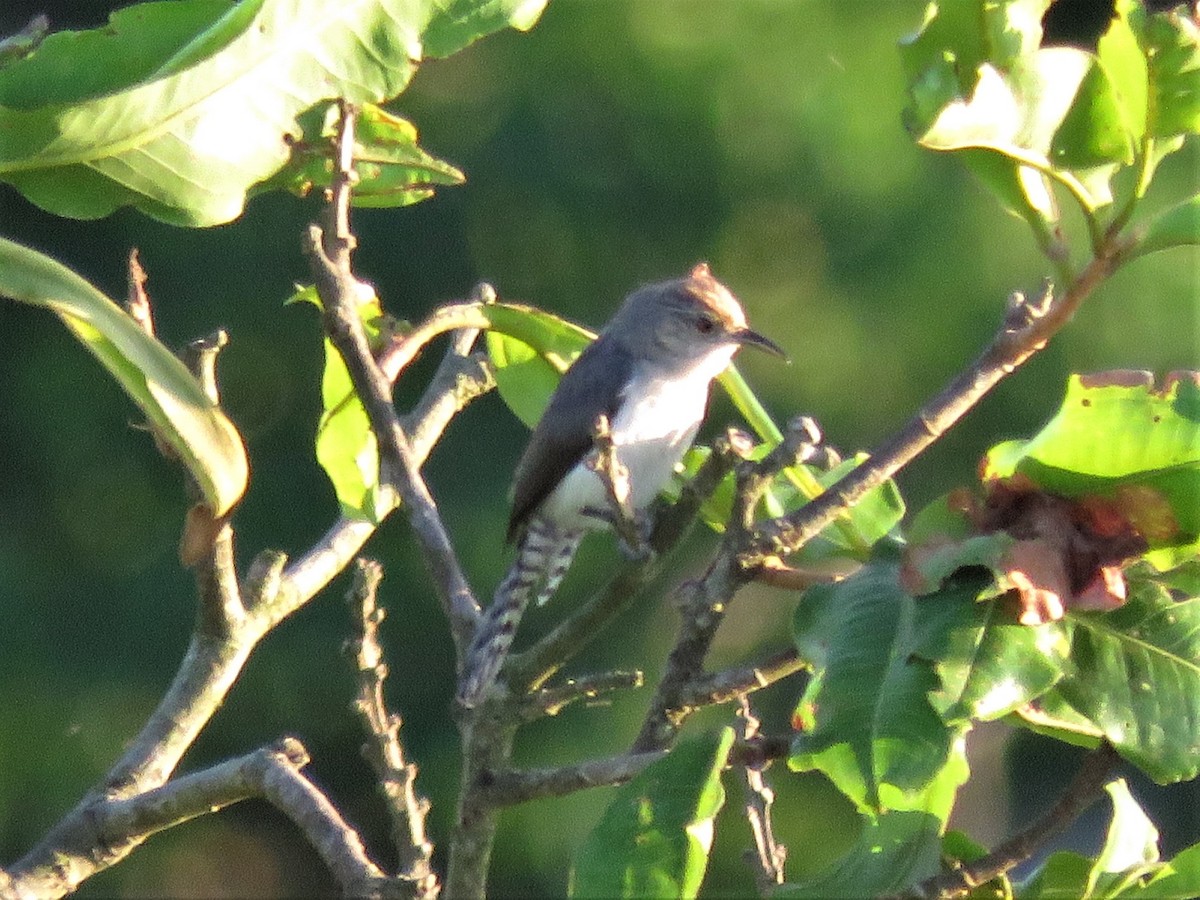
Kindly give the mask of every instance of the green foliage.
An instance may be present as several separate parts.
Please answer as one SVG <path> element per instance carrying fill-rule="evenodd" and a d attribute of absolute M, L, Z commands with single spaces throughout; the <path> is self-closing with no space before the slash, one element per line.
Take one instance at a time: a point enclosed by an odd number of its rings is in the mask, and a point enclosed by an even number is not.
<path fill-rule="evenodd" d="M 1115 373 L 1089 377 L 1071 376 L 1060 412 L 1030 441 L 1009 441 L 991 449 L 984 460 L 984 480 L 1020 476 L 1042 489 L 1064 497 L 1096 496 L 1110 499 L 1154 548 L 1190 544 L 1200 537 L 1200 385 L 1185 373 L 1156 390 L 1149 373 Z"/>
<path fill-rule="evenodd" d="M 1054 231 L 1059 219 L 1052 186 L 1065 187 L 1089 223 L 1094 247 L 1102 234 L 1096 211 L 1113 202 L 1112 179 L 1122 168 L 1135 167 L 1139 174 L 1128 204 L 1116 214 L 1121 223 L 1144 191 L 1160 159 L 1182 146 L 1182 136 L 1198 129 L 1197 101 L 1200 72 L 1196 24 L 1184 15 L 1147 15 L 1140 4 L 1122 0 L 1095 53 L 1071 47 L 1040 47 L 1042 17 L 1048 0 L 1011 0 L 987 4 L 974 0 L 952 0 L 930 6 L 923 29 L 900 45 L 911 92 L 906 118 L 921 145 L 954 154 L 985 183 L 1008 209 L 1028 221 L 1040 246 L 1059 265 L 1065 251 Z"/>
<path fill-rule="evenodd" d="M 0 238 L 0 296 L 44 307 L 54 312 L 81 342 L 99 360 L 146 415 L 156 434 L 173 449 L 195 480 L 209 509 L 216 516 L 226 515 L 244 494 L 249 476 L 246 453 L 239 432 L 176 356 L 149 334 L 111 300 L 71 270 L 38 252 Z"/>
<path fill-rule="evenodd" d="M 1200 895 L 1200 844 L 1178 853 L 1169 863 L 1159 860 L 1158 831 L 1130 793 L 1124 780 L 1119 778 L 1106 787 L 1112 806 L 1112 815 L 1102 850 L 1093 860 L 1074 852 L 1058 852 L 1048 857 L 1016 893 L 1018 900 L 1065 900 L 1069 898 L 1083 900 L 1135 900 L 1175 900 Z"/>
<path fill-rule="evenodd" d="M 1200 769 L 1200 597 L 1176 601 L 1161 586 L 1139 580 L 1133 582 L 1131 594 L 1124 606 L 1107 613 L 1077 613 L 1066 618 L 1073 669 L 1056 687 L 1058 694 L 1069 706 L 1092 723 L 1123 756 L 1160 783 L 1194 779 Z"/>
<path fill-rule="evenodd" d="M 170 223 L 211 226 L 239 216 L 248 192 L 284 167 L 292 156 L 290 141 L 319 132 L 319 117 L 305 130 L 296 119 L 320 102 L 338 97 L 367 104 L 394 97 L 406 87 L 424 53 L 444 56 L 503 26 L 531 27 L 543 4 L 526 0 L 498 0 L 492 3 L 378 0 L 335 5 L 317 0 L 253 0 L 233 6 L 208 0 L 133 6 L 113 15 L 109 29 L 51 35 L 32 54 L 0 70 L 0 176 L 48 211 L 77 218 L 98 218 L 128 204 Z M 419 152 L 406 125 L 384 120 L 368 144 L 374 152 L 362 169 L 383 181 L 363 196 L 376 202 L 408 202 L 428 193 L 429 182 L 454 183 L 455 171 Z M 306 162 L 284 179 L 320 182 Z"/>
<path fill-rule="evenodd" d="M 800 654 L 815 670 L 793 718 L 798 730 L 789 763 L 794 770 L 821 770 L 865 814 L 872 815 L 886 810 L 921 808 L 926 793 L 950 765 L 952 748 L 963 732 L 940 717 L 928 698 L 938 683 L 932 667 L 912 660 L 919 644 L 919 606 L 899 585 L 899 559 L 886 547 L 870 564 L 843 582 L 811 588 L 796 609 L 793 629 Z"/>
<path fill-rule="evenodd" d="M 694 898 L 702 883 L 712 844 L 715 817 L 724 804 L 725 794 L 719 779 L 733 745 L 733 730 L 726 728 L 717 733 L 681 741 L 666 757 L 652 764 L 617 792 L 603 817 L 574 855 L 569 895 L 574 898 Z"/>

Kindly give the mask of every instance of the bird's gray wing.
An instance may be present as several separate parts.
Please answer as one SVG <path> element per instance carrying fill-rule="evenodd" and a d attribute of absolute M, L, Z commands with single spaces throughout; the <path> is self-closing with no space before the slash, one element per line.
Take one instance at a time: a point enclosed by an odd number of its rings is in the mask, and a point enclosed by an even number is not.
<path fill-rule="evenodd" d="M 614 418 L 621 399 L 621 394 L 632 372 L 632 359 L 622 347 L 603 335 L 586 348 L 564 375 L 545 412 L 533 431 L 529 443 L 518 463 L 514 480 L 512 509 L 506 539 L 513 541 L 538 506 L 592 446 L 592 433 L 597 417 L 602 413 Z"/>

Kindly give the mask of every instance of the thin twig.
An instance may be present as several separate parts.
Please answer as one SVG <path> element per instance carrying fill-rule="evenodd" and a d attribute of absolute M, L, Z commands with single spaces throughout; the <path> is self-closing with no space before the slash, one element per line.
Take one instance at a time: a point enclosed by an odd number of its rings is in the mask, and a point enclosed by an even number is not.
<path fill-rule="evenodd" d="M 1110 744 L 1103 743 L 1085 757 L 1081 766 L 1057 802 L 1043 817 L 1023 831 L 1004 842 L 985 857 L 921 882 L 903 896 L 917 898 L 948 898 L 966 895 L 974 888 L 999 876 L 1032 857 L 1047 841 L 1063 831 L 1099 797 L 1120 757 Z"/>
<path fill-rule="evenodd" d="M 592 701 L 607 693 L 642 687 L 645 675 L 640 671 L 611 671 L 569 679 L 564 683 L 542 688 L 514 699 L 519 711 L 520 718 L 525 721 L 532 721 L 541 717 L 557 715 L 565 706 L 581 700 Z"/>
<path fill-rule="evenodd" d="M 770 812 L 774 799 L 774 792 L 767 784 L 764 777 L 765 763 L 747 764 L 741 765 L 746 814 L 755 843 L 754 849 L 746 851 L 746 857 L 755 873 L 755 880 L 760 894 L 765 896 L 776 886 L 784 883 L 784 864 L 787 854 L 787 848 L 775 840 Z M 738 738 L 745 743 L 758 738 L 760 722 L 753 714 L 747 697 L 742 695 L 738 712 Z"/>
<path fill-rule="evenodd" d="M 777 652 L 757 663 L 735 667 L 693 679 L 681 698 L 682 705 L 691 708 L 726 703 L 768 686 L 801 670 L 804 666 L 795 648 L 788 648 Z"/>
<path fill-rule="evenodd" d="M 148 336 L 155 337 L 155 332 L 151 302 L 145 287 L 148 277 L 140 263 L 138 250 L 135 246 L 130 251 L 128 258 L 126 311 Z"/>
<path fill-rule="evenodd" d="M 639 754 L 625 754 L 564 767 L 515 771 L 508 770 L 491 773 L 482 793 L 489 803 L 498 807 L 508 806 L 536 799 L 561 796 L 594 787 L 620 784 L 630 780 L 648 766 L 666 755 L 664 751 Z"/>
<path fill-rule="evenodd" d="M 371 739 L 362 749 L 375 770 L 392 820 L 392 838 L 398 854 L 398 876 L 411 885 L 413 898 L 435 898 L 441 889 L 432 867 L 433 844 L 427 838 L 426 819 L 431 804 L 416 792 L 417 767 L 406 761 L 400 737 L 401 717 L 388 711 L 384 697 L 384 681 L 388 673 L 378 632 L 385 611 L 377 604 L 378 585 L 382 577 L 382 568 L 377 562 L 360 558 L 356 563 L 354 583 L 347 596 L 356 630 L 355 638 L 348 643 L 358 676 L 358 694 L 353 705 Z"/>

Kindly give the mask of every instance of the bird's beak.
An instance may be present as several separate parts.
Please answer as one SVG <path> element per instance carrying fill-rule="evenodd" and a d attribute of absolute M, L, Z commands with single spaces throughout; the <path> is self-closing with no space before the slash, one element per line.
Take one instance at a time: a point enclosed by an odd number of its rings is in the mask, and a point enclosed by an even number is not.
<path fill-rule="evenodd" d="M 770 339 L 748 328 L 744 328 L 734 333 L 733 337 L 740 344 L 744 346 L 749 345 L 757 347 L 778 357 L 789 363 L 790 359 L 783 349 Z"/>

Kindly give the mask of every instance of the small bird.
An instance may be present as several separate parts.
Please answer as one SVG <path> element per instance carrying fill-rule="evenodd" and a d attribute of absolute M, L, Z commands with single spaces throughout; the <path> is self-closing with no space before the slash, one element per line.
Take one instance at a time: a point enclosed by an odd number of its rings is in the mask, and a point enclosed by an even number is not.
<path fill-rule="evenodd" d="M 640 515 L 664 487 L 693 440 L 705 414 L 712 381 L 727 368 L 740 346 L 753 345 L 785 357 L 777 344 L 749 328 L 738 300 L 701 262 L 684 277 L 639 288 L 629 295 L 602 333 L 565 372 L 516 467 L 507 539 L 517 543 L 517 558 L 499 587 L 474 637 L 458 692 L 458 701 L 467 708 L 477 705 L 496 677 L 512 643 L 516 627 L 531 599 L 543 604 L 562 581 L 585 533 L 610 526 L 605 512 L 612 507 L 606 482 L 589 465 L 598 418 L 606 415 L 616 456 L 628 473 L 630 506 Z"/>

